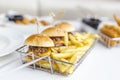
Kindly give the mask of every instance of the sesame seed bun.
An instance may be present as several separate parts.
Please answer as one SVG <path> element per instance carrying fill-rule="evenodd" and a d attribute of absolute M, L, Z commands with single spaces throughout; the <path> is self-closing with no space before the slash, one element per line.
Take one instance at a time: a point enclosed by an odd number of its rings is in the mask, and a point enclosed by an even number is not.
<path fill-rule="evenodd" d="M 50 47 L 54 46 L 54 44 L 52 40 L 47 36 L 39 34 L 34 34 L 30 36 L 25 40 L 24 44 L 26 45 L 33 46 L 46 47 Z"/>

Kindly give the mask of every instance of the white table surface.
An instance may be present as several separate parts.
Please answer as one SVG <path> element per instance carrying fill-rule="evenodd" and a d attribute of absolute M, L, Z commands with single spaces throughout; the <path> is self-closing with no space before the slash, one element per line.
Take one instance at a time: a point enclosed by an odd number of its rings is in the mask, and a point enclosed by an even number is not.
<path fill-rule="evenodd" d="M 53 74 L 52 74 L 45 72 L 37 70 L 35 70 L 28 68 L 24 68 L 20 70 L 15 72 L 8 75 L 2 76 L 0 80 L 120 80 L 120 48 L 116 48 L 110 49 L 106 48 L 105 46 L 100 43 L 97 43 L 94 48 L 86 58 L 83 62 L 73 74 L 69 76 L 64 76 Z M 14 54 L 13 52 L 13 54 L 6 56 L 0 59 L 0 62 L 2 62 L 6 59 L 10 60 L 11 58 L 15 58 L 17 54 Z M 13 65 L 9 66 L 10 68 L 14 66 L 18 66 L 16 65 L 21 64 L 19 61 L 18 63 Z M 0 74 L 2 74 L 1 72 Z"/>
<path fill-rule="evenodd" d="M 1 67 L 0 70 L 0 80 L 120 80 L 120 47 L 113 48 L 111 49 L 107 48 L 102 44 L 98 42 L 90 53 L 83 62 L 72 75 L 68 76 L 64 76 L 53 74 L 52 74 L 38 70 L 34 70 L 29 68 L 24 68 L 18 71 L 16 71 L 13 73 L 4 75 L 2 71 L 2 70 L 4 71 L 5 69 L 5 72 L 9 72 L 9 70 L 14 68 L 18 66 L 19 65 L 21 65 L 21 61 L 20 63 L 19 59 L 16 63 L 12 63 L 8 66 L 2 69 Z M 0 58 L 0 66 L 9 61 L 13 59 L 17 56 L 19 55 L 15 53 L 13 53 L 11 54 Z"/>

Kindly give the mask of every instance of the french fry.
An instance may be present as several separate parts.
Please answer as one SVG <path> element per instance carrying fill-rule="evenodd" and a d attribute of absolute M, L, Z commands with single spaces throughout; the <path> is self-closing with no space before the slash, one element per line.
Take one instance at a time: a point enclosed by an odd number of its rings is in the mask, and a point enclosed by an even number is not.
<path fill-rule="evenodd" d="M 57 50 L 55 48 L 51 48 L 51 51 L 57 53 Z"/>
<path fill-rule="evenodd" d="M 38 65 L 44 68 L 46 68 L 50 69 L 50 65 L 48 61 L 44 60 L 40 60 Z"/>
<path fill-rule="evenodd" d="M 82 43 L 75 39 L 75 37 L 70 34 L 69 33 L 69 37 L 72 44 L 77 46 L 82 47 L 84 45 Z"/>
<path fill-rule="evenodd" d="M 66 46 L 68 46 L 68 42 L 69 44 L 68 39 L 68 33 L 66 31 L 65 34 L 64 41 Z"/>
<path fill-rule="evenodd" d="M 66 49 L 61 52 L 65 53 L 63 52 L 70 52 L 68 53 L 72 52 L 83 51 L 87 50 L 90 46 L 86 46 L 82 47 L 78 47 L 69 49 L 69 48 Z"/>
<path fill-rule="evenodd" d="M 52 57 L 55 59 L 67 58 L 73 56 L 75 54 L 73 53 L 57 53 L 59 54 L 55 53 L 52 53 Z"/>
<path fill-rule="evenodd" d="M 113 14 L 114 19 L 117 23 L 120 27 L 120 18 L 118 16 L 114 15 Z"/>
<path fill-rule="evenodd" d="M 74 66 L 70 66 L 68 69 L 67 73 L 70 74 L 72 73 L 75 67 Z"/>
<path fill-rule="evenodd" d="M 74 65 L 70 65 L 68 66 L 67 67 L 67 68 L 66 72 L 70 74 L 72 73 L 74 69 Z M 72 63 L 76 63 L 78 54 L 75 54 L 70 60 L 69 62 Z"/>
<path fill-rule="evenodd" d="M 62 73 L 63 73 L 67 70 L 68 66 L 67 68 L 68 65 L 67 64 L 59 63 L 58 64 L 59 68 Z M 61 61 L 63 61 L 67 62 L 69 61 L 65 59 L 61 59 Z"/>
<path fill-rule="evenodd" d="M 67 68 L 65 64 L 59 62 L 59 64 L 57 61 L 57 65 L 58 67 L 60 72 L 64 73 L 65 72 Z"/>
<path fill-rule="evenodd" d="M 74 66 L 72 69 L 70 64 L 61 64 L 63 65 L 58 64 L 58 65 L 60 69 L 60 71 L 64 73 L 65 72 L 72 73 L 74 69 Z M 66 62 L 75 63 L 77 60 L 77 54 L 76 54 L 74 55 L 73 55 L 71 59 L 69 60 L 71 61 L 69 61 L 65 59 L 61 59 L 61 60 Z"/>
<path fill-rule="evenodd" d="M 75 33 L 75 36 L 79 37 L 78 38 L 83 40 L 88 38 L 91 34 L 89 33 L 85 33 L 79 34 L 81 33 Z"/>
<path fill-rule="evenodd" d="M 81 34 L 77 32 L 76 31 L 75 35 L 78 40 L 82 40 L 80 39 L 85 40 L 89 38 L 93 38 L 92 39 L 96 38 L 100 38 L 100 36 L 96 34 L 87 33 L 83 33 Z"/>
<path fill-rule="evenodd" d="M 76 63 L 78 54 L 74 54 L 71 58 L 69 62 L 72 63 Z"/>
<path fill-rule="evenodd" d="M 92 39 L 96 38 L 100 38 L 100 36 L 96 34 L 92 35 L 91 34 L 89 38 L 94 38 Z"/>
<path fill-rule="evenodd" d="M 74 69 L 74 67 L 69 64 L 58 63 L 57 65 L 58 65 L 61 72 L 64 73 L 65 72 L 72 73 Z M 69 61 L 65 59 L 61 59 L 61 60 L 66 62 L 75 63 L 77 58 L 77 55 L 75 55 L 69 60 L 71 61 Z"/>
<path fill-rule="evenodd" d="M 84 40 L 88 42 L 87 46 L 91 46 L 93 44 L 94 40 L 95 39 L 88 38 L 90 39 Z"/>

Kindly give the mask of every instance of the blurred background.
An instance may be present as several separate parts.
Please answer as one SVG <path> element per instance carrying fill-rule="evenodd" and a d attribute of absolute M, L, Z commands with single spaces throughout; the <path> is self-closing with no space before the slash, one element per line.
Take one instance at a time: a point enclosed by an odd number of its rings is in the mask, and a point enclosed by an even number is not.
<path fill-rule="evenodd" d="M 89 14 L 89 15 L 96 16 L 96 15 L 99 16 L 106 16 L 110 17 L 113 15 L 111 14 L 117 13 L 115 14 L 120 14 L 120 0 L 0 0 L 0 13 L 5 13 L 9 11 L 10 10 L 14 10 L 20 12 L 18 13 L 27 14 L 41 16 L 45 16 L 49 14 L 50 11 L 52 11 L 56 13 L 57 15 L 60 10 L 64 10 L 64 19 L 75 19 L 83 17 Z"/>

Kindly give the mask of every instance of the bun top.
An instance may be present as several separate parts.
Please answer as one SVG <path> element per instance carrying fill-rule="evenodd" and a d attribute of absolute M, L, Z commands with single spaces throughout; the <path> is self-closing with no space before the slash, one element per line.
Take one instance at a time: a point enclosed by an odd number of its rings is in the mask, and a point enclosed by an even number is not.
<path fill-rule="evenodd" d="M 44 34 L 47 35 L 51 37 L 56 37 L 65 36 L 65 31 L 61 30 L 63 29 L 53 27 L 49 27 L 51 28 L 48 28 L 41 32 L 43 33 L 40 34 Z"/>
<path fill-rule="evenodd" d="M 56 28 L 59 28 L 67 32 L 71 32 L 75 30 L 74 26 L 71 24 L 67 22 L 62 22 L 55 25 Z"/>
<path fill-rule="evenodd" d="M 34 34 L 30 36 L 25 40 L 24 44 L 27 45 L 33 46 L 46 47 L 53 47 L 54 45 L 53 41 L 47 36 L 39 34 Z"/>

